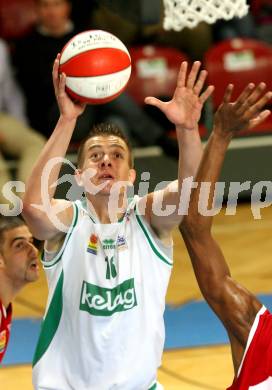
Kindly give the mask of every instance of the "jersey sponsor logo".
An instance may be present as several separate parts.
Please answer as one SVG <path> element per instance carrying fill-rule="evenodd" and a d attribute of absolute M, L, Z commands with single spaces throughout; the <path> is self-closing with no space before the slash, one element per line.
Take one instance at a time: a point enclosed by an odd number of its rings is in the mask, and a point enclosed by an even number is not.
<path fill-rule="evenodd" d="M 104 250 L 111 250 L 116 248 L 116 245 L 115 240 L 111 239 L 104 239 L 102 242 L 102 246 Z"/>
<path fill-rule="evenodd" d="M 2 353 L 5 349 L 7 338 L 6 330 L 3 330 L 0 334 L 0 353 Z"/>
<path fill-rule="evenodd" d="M 125 281 L 119 285 L 111 289 L 98 286 L 92 284 L 85 281 L 83 281 L 81 292 L 80 305 L 80 310 L 85 311 L 93 315 L 98 316 L 110 316 L 115 313 L 129 310 L 136 306 L 137 306 L 136 292 L 134 286 L 134 278 Z"/>
<path fill-rule="evenodd" d="M 93 234 L 90 236 L 90 240 L 87 248 L 87 252 L 91 253 L 95 255 L 97 255 L 98 238 L 95 234 Z"/>
<path fill-rule="evenodd" d="M 127 249 L 127 244 L 124 236 L 118 236 L 117 241 L 117 246 L 119 251 Z"/>

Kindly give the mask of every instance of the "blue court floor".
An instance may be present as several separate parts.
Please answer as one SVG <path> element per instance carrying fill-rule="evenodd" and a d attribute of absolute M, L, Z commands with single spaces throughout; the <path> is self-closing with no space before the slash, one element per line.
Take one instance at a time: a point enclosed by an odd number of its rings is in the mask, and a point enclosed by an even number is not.
<path fill-rule="evenodd" d="M 215 315 L 205 301 L 193 301 L 180 306 L 174 307 L 166 306 L 165 315 L 166 337 L 165 350 L 212 345 L 224 344 L 228 343 L 227 335 L 223 327 Z M 27 318 L 22 319 L 15 319 L 13 322 L 10 343 L 2 365 L 9 365 L 26 364 L 31 363 L 35 348 L 36 343 L 38 339 L 41 322 L 41 320 Z M 272 310 L 272 295 L 259 295 L 258 297 L 268 309 Z"/>

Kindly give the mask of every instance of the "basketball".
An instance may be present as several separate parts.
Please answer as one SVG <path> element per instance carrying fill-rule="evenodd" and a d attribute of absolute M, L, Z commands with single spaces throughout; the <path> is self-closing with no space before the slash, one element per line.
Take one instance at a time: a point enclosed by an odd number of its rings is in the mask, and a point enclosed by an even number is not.
<path fill-rule="evenodd" d="M 76 35 L 66 44 L 61 52 L 59 72 L 66 74 L 66 92 L 73 98 L 79 101 L 90 104 L 104 104 L 118 97 L 124 90 L 129 80 L 131 72 L 131 61 L 129 53 L 124 44 L 115 36 L 108 32 L 100 30 L 89 30 Z"/>

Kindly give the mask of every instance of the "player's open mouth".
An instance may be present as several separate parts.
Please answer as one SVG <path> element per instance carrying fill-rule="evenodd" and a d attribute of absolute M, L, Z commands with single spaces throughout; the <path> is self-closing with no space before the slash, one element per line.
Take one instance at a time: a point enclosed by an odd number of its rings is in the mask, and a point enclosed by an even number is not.
<path fill-rule="evenodd" d="M 99 180 L 113 180 L 114 179 L 112 175 L 108 174 L 104 174 L 99 176 Z"/>

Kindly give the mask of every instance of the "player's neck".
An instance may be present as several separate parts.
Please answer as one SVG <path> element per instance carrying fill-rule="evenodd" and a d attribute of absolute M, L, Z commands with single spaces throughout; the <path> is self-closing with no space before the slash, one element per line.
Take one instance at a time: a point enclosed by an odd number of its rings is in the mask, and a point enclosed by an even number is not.
<path fill-rule="evenodd" d="M 126 195 L 122 194 L 115 199 L 111 195 L 111 197 L 104 195 L 100 196 L 94 195 L 96 196 L 91 196 L 87 198 L 87 206 L 89 211 L 91 215 L 93 215 L 96 220 L 103 224 L 106 224 L 118 222 L 122 218 L 126 211 L 128 203 Z"/>

